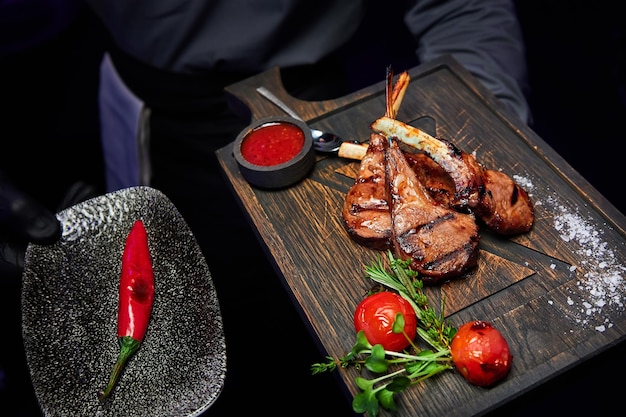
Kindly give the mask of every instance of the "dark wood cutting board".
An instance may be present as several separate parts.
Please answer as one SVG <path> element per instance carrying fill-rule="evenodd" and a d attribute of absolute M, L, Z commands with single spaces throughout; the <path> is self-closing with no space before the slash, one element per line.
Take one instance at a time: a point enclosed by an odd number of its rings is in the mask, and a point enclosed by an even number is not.
<path fill-rule="evenodd" d="M 624 339 L 626 324 L 623 314 L 626 297 L 626 218 L 528 127 L 511 114 L 453 58 L 447 57 L 410 69 L 411 80 L 397 118 L 450 141 L 466 152 L 472 153 L 488 168 L 505 172 L 529 192 L 535 205 L 536 221 L 531 232 L 511 238 L 502 238 L 481 229 L 479 266 L 466 276 L 428 289 L 428 295 L 435 306 L 445 296 L 447 317 L 455 326 L 474 319 L 488 320 L 506 336 L 514 356 L 511 372 L 503 382 L 489 389 L 474 387 L 453 371 L 445 373 L 399 394 L 397 415 L 470 416 L 486 413 Z M 354 343 L 353 310 L 374 282 L 365 278 L 364 267 L 384 254 L 358 245 L 348 238 L 341 221 L 341 207 L 359 162 L 319 155 L 311 175 L 293 187 L 270 191 L 251 187 L 241 176 L 232 155 L 232 144 L 217 151 L 220 163 L 304 319 L 327 354 L 339 357 L 348 352 Z M 250 112 L 253 119 L 284 113 L 254 91 L 261 84 L 280 97 L 313 127 L 334 132 L 349 140 L 367 141 L 371 131 L 368 125 L 384 113 L 385 89 L 381 68 L 381 82 L 345 97 L 330 101 L 306 102 L 290 97 L 283 88 L 277 68 L 230 86 L 226 90 L 236 104 Z M 356 369 L 338 371 L 348 391 L 354 395 L 359 391 L 354 382 Z"/>

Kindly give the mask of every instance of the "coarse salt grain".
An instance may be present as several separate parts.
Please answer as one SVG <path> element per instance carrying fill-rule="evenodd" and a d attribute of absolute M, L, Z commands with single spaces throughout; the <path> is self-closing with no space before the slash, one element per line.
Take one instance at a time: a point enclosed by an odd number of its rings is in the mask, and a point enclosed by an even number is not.
<path fill-rule="evenodd" d="M 560 204 L 557 197 L 548 195 L 544 200 L 535 202 L 535 206 L 546 205 L 554 214 L 553 224 L 561 239 L 565 242 L 570 242 L 576 244 L 574 251 L 584 259 L 580 263 L 588 270 L 577 283 L 577 287 L 582 291 L 575 296 L 581 298 L 577 304 L 572 297 L 567 297 L 567 305 L 579 307 L 574 316 L 577 323 L 585 325 L 595 323 L 594 329 L 601 332 L 614 325 L 607 315 L 611 312 L 620 312 L 624 310 L 624 304 L 623 293 L 626 289 L 624 278 L 625 268 L 616 257 L 616 250 L 610 247 L 603 239 L 604 230 L 594 226 L 591 221 L 586 220 L 579 213 Z M 530 194 L 535 188 L 533 184 L 529 179 L 519 176 L 514 176 L 514 180 Z M 578 269 L 573 265 L 569 269 L 572 273 Z"/>

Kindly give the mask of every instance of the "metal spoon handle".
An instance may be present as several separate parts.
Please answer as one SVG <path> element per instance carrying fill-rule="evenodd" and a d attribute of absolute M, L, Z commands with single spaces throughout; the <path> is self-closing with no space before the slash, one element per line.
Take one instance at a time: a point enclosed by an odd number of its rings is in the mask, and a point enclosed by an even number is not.
<path fill-rule="evenodd" d="M 290 116 L 298 120 L 305 121 L 299 116 L 281 100 L 271 92 L 264 87 L 259 87 L 255 90 L 267 99 L 274 104 L 280 108 Z"/>

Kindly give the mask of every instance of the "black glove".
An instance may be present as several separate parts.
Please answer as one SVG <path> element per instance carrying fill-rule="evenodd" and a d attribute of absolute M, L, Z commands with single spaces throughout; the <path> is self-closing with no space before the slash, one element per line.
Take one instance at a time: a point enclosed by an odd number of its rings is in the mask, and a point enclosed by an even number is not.
<path fill-rule="evenodd" d="M 29 242 L 40 244 L 50 244 L 58 240 L 61 235 L 61 225 L 56 216 L 41 204 L 28 195 L 17 188 L 5 175 L 0 172 L 0 274 L 4 275 L 9 274 L 21 274 L 23 267 L 25 250 Z"/>

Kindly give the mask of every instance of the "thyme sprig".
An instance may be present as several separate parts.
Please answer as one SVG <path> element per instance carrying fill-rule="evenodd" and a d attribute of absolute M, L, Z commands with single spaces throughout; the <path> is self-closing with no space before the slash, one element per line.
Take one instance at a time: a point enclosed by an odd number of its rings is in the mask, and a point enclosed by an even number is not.
<path fill-rule="evenodd" d="M 397 292 L 411 304 L 416 313 L 418 320 L 417 335 L 433 349 L 421 349 L 415 340 L 410 340 L 410 347 L 402 352 L 384 350 L 381 344 L 371 345 L 362 330 L 356 334 L 356 341 L 349 353 L 337 359 L 331 356 L 326 356 L 326 362 L 312 364 L 311 369 L 313 374 L 334 371 L 338 366 L 344 368 L 352 366 L 359 370 L 363 367 L 377 376 L 370 379 L 361 376 L 355 377 L 355 382 L 361 391 L 353 400 L 353 410 L 358 413 L 366 413 L 372 417 L 377 417 L 380 407 L 393 412 L 397 407 L 394 400 L 395 395 L 416 384 L 439 373 L 454 367 L 450 352 L 450 343 L 457 329 L 444 320 L 444 310 L 445 304 L 442 299 L 440 314 L 436 312 L 430 305 L 423 291 L 423 282 L 418 277 L 418 273 L 410 268 L 410 262 L 397 259 L 388 251 L 389 269 L 385 268 L 380 257 L 372 265 L 364 267 L 368 277 L 381 285 Z M 399 313 L 396 317 L 393 326 L 393 333 L 404 333 L 404 317 Z"/>
<path fill-rule="evenodd" d="M 439 315 L 430 305 L 427 298 L 423 291 L 423 281 L 418 278 L 418 272 L 410 268 L 410 260 L 396 259 L 390 250 L 388 256 L 390 272 L 384 266 L 380 257 L 370 266 L 366 266 L 365 270 L 369 278 L 380 284 L 396 291 L 412 305 L 418 318 L 418 335 L 436 350 L 444 350 L 448 349 L 452 338 L 456 332 L 456 328 L 447 324 L 444 318 L 445 298 L 442 298 Z"/>

